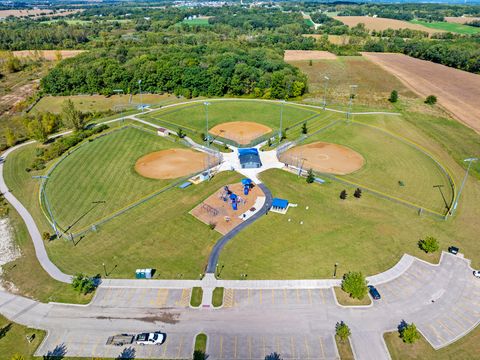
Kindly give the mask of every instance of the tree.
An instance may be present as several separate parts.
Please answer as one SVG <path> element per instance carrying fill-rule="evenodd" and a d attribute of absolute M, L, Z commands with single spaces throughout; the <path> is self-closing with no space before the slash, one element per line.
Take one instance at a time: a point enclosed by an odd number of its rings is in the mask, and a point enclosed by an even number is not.
<path fill-rule="evenodd" d="M 43 232 L 42 234 L 42 238 L 45 242 L 46 241 L 51 239 L 51 234 L 48 232 Z"/>
<path fill-rule="evenodd" d="M 282 130 L 281 133 L 281 140 L 285 140 L 287 137 L 287 135 L 286 130 Z"/>
<path fill-rule="evenodd" d="M 359 198 L 362 196 L 362 190 L 359 188 L 357 188 L 354 193 L 354 197 Z"/>
<path fill-rule="evenodd" d="M 207 355 L 203 351 L 199 350 L 195 350 L 193 354 L 193 360 L 205 360 L 207 359 Z"/>
<path fill-rule="evenodd" d="M 14 146 L 16 143 L 16 138 L 15 134 L 11 128 L 10 127 L 6 127 L 4 131 L 4 135 L 6 140 L 6 143 L 8 147 Z"/>
<path fill-rule="evenodd" d="M 351 334 L 351 332 L 348 326 L 342 321 L 341 322 L 337 322 L 336 327 L 336 334 L 340 339 L 341 341 L 345 341 Z"/>
<path fill-rule="evenodd" d="M 411 344 L 415 342 L 421 338 L 420 334 L 417 329 L 414 323 L 408 324 L 403 321 L 399 327 L 400 338 L 406 343 Z"/>
<path fill-rule="evenodd" d="M 421 239 L 418 243 L 420 249 L 428 253 L 437 251 L 439 249 L 439 245 L 437 239 L 431 236 L 427 236 L 425 239 Z"/>
<path fill-rule="evenodd" d="M 342 290 L 350 294 L 350 297 L 355 298 L 360 300 L 364 298 L 368 291 L 367 282 L 365 278 L 361 272 L 347 272 L 343 277 L 341 286 Z"/>
<path fill-rule="evenodd" d="M 302 128 L 302 134 L 307 134 L 308 132 L 307 123 L 305 123 L 307 122 L 303 123 Z"/>
<path fill-rule="evenodd" d="M 315 180 L 315 176 L 312 169 L 309 169 L 308 172 L 306 179 L 306 182 L 309 183 L 313 183 Z"/>
<path fill-rule="evenodd" d="M 340 194 L 340 199 L 345 200 L 347 198 L 347 194 L 346 190 L 342 190 Z"/>
<path fill-rule="evenodd" d="M 392 103 L 396 103 L 398 100 L 398 94 L 397 90 L 393 90 L 390 95 L 390 96 L 388 100 Z"/>
<path fill-rule="evenodd" d="M 178 128 L 177 133 L 177 134 L 179 138 L 183 138 L 187 135 L 186 134 L 183 130 L 182 128 Z"/>
<path fill-rule="evenodd" d="M 433 95 L 429 95 L 424 102 L 429 105 L 434 105 L 437 101 L 437 97 Z"/>
<path fill-rule="evenodd" d="M 265 356 L 264 360 L 282 360 L 282 359 L 278 353 L 274 352 L 270 354 Z"/>
<path fill-rule="evenodd" d="M 89 277 L 87 275 L 80 273 L 78 273 L 73 277 L 72 282 L 72 287 L 77 291 L 85 295 L 91 292 L 95 289 L 96 285 L 95 278 Z"/>
<path fill-rule="evenodd" d="M 74 103 L 69 99 L 64 101 L 62 108 L 62 116 L 64 120 L 65 125 L 71 128 L 73 128 L 77 131 L 82 130 L 84 125 L 84 121 L 82 116 L 80 112 L 75 107 Z"/>
<path fill-rule="evenodd" d="M 270 137 L 267 142 L 267 146 L 270 147 L 272 146 L 272 141 Z"/>

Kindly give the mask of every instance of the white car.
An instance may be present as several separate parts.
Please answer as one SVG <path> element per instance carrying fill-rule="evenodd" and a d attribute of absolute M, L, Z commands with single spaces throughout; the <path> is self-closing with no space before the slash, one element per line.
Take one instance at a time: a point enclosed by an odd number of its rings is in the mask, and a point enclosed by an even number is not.
<path fill-rule="evenodd" d="M 473 273 L 474 276 L 478 278 L 480 278 L 480 270 L 474 270 Z"/>
<path fill-rule="evenodd" d="M 150 333 L 142 333 L 137 335 L 136 338 L 136 344 L 145 345 L 158 345 L 162 344 L 165 340 L 165 334 L 160 332 L 152 332 Z"/>

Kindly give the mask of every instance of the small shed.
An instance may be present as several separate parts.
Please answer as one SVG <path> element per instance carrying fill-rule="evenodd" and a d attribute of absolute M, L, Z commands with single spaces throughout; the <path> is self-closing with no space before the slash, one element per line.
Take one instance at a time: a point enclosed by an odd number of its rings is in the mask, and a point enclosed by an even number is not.
<path fill-rule="evenodd" d="M 277 198 L 273 198 L 272 203 L 271 209 L 269 209 L 273 212 L 284 214 L 287 212 L 289 205 L 289 201 L 284 199 Z"/>
<path fill-rule="evenodd" d="M 166 136 L 170 135 L 170 133 L 168 129 L 162 127 L 158 127 L 160 128 L 157 128 L 157 135 L 162 136 Z"/>

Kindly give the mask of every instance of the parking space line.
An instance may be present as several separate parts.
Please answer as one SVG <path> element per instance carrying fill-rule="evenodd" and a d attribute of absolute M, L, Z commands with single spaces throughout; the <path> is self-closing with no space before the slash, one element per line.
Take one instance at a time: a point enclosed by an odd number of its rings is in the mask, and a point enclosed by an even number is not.
<path fill-rule="evenodd" d="M 479 312 L 474 309 L 471 309 L 466 307 L 462 304 L 456 304 L 460 307 L 465 311 L 470 314 L 477 316 L 478 316 Z"/>
<path fill-rule="evenodd" d="M 297 303 L 301 302 L 300 301 L 299 293 L 299 289 L 297 287 L 296 291 L 296 295 Z"/>
<path fill-rule="evenodd" d="M 322 304 L 325 304 L 326 302 L 324 293 L 322 289 L 319 289 L 322 300 Z"/>
<path fill-rule="evenodd" d="M 220 336 L 220 344 L 219 342 L 220 348 L 220 358 L 223 358 L 223 336 Z"/>
<path fill-rule="evenodd" d="M 287 304 L 287 293 L 286 289 L 283 289 L 284 300 L 284 304 Z"/>
<path fill-rule="evenodd" d="M 252 303 L 251 302 L 251 289 L 248 289 L 248 304 Z"/>
<path fill-rule="evenodd" d="M 463 316 L 465 315 L 460 312 L 454 309 L 453 310 L 453 311 L 456 315 L 460 317 L 471 326 L 472 322 L 471 323 L 471 319 L 468 319 L 470 318 Z"/>
<path fill-rule="evenodd" d="M 163 357 L 165 358 L 167 350 L 168 345 L 168 341 L 164 343 L 164 346 L 165 344 L 163 353 L 162 357 Z"/>
<path fill-rule="evenodd" d="M 449 327 L 445 325 L 445 323 L 438 319 L 437 318 L 437 323 L 441 325 L 440 326 L 446 330 L 450 335 L 454 336 L 455 334 Z"/>
<path fill-rule="evenodd" d="M 322 337 L 319 336 L 319 342 L 322 355 L 322 358 L 325 358 L 324 346 Z"/>
<path fill-rule="evenodd" d="M 182 348 L 183 344 L 183 339 L 184 339 L 182 335 L 181 337 L 178 350 L 177 354 L 177 358 L 180 358 Z"/>
<path fill-rule="evenodd" d="M 296 358 L 295 355 L 296 352 L 295 349 L 294 339 L 292 335 L 291 337 L 291 350 L 292 358 L 294 359 Z"/>
<path fill-rule="evenodd" d="M 447 316 L 447 317 L 449 320 L 454 322 L 459 326 L 460 330 L 463 330 L 465 328 L 464 324 L 463 324 L 454 317 L 450 316 Z"/>
<path fill-rule="evenodd" d="M 272 304 L 275 304 L 275 295 L 274 291 L 276 290 L 272 289 Z"/>
<path fill-rule="evenodd" d="M 249 335 L 248 337 L 248 341 L 249 355 L 249 359 L 252 359 L 252 339 Z"/>
<path fill-rule="evenodd" d="M 127 303 L 129 303 L 129 305 L 132 300 L 135 294 L 136 289 L 129 289 L 127 294 L 129 294 L 125 297 L 127 298 Z"/>
<path fill-rule="evenodd" d="M 263 297 L 262 289 L 259 290 L 260 292 L 259 296 L 260 304 L 262 304 L 262 299 L 263 301 L 262 297 Z"/>
<path fill-rule="evenodd" d="M 436 338 L 439 339 L 440 339 L 441 342 L 445 342 L 445 340 L 437 331 L 433 326 L 429 324 L 430 325 L 427 325 L 433 332 Z"/>
<path fill-rule="evenodd" d="M 235 300 L 235 289 L 232 289 L 232 307 L 236 307 L 234 306 L 238 305 Z"/>
<path fill-rule="evenodd" d="M 310 359 L 310 351 L 307 339 L 305 336 L 304 339 L 305 347 L 307 355 L 307 359 Z"/>
<path fill-rule="evenodd" d="M 308 289 L 309 304 L 312 305 L 312 298 L 311 289 Z"/>
<path fill-rule="evenodd" d="M 281 354 L 280 341 L 278 337 L 279 336 L 275 336 L 275 343 L 276 347 L 275 345 L 278 354 Z"/>
<path fill-rule="evenodd" d="M 267 357 L 266 356 L 266 348 L 265 339 L 262 335 L 263 349 L 263 358 Z"/>

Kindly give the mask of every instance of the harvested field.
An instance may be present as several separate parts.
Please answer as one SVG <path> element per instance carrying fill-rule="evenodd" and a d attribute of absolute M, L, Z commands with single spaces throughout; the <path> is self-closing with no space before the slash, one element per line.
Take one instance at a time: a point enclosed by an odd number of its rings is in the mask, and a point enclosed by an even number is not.
<path fill-rule="evenodd" d="M 20 51 L 13 51 L 13 56 L 20 58 L 40 58 L 45 60 L 52 61 L 57 60 L 59 55 L 63 59 L 74 57 L 85 51 L 86 50 L 22 50 Z"/>
<path fill-rule="evenodd" d="M 239 224 L 244 221 L 238 217 L 253 207 L 258 197 L 263 197 L 265 196 L 263 192 L 258 186 L 254 186 L 247 196 L 243 194 L 243 185 L 240 183 L 236 183 L 228 185 L 229 189 L 235 194 L 241 197 L 243 201 L 238 206 L 238 210 L 234 211 L 229 201 L 223 201 L 221 196 L 224 192 L 223 187 L 210 196 L 194 208 L 190 213 L 199 220 L 207 224 L 215 224 L 215 230 L 222 234 L 226 234 Z M 225 220 L 227 216 L 230 220 Z"/>
<path fill-rule="evenodd" d="M 135 165 L 135 170 L 141 175 L 148 178 L 159 179 L 173 179 L 195 173 L 205 169 L 208 156 L 207 154 L 187 149 L 168 149 L 148 154 L 138 159 Z"/>
<path fill-rule="evenodd" d="M 345 45 L 349 44 L 350 39 L 350 35 L 333 35 L 329 34 L 328 37 L 328 41 L 333 44 L 338 45 Z M 301 36 L 313 38 L 317 40 L 322 39 L 324 35 L 322 34 L 304 34 Z"/>
<path fill-rule="evenodd" d="M 474 21 L 480 21 L 480 17 L 444 17 L 445 21 L 450 23 L 465 24 Z"/>
<path fill-rule="evenodd" d="M 83 9 L 65 10 L 62 9 L 54 11 L 49 9 L 25 9 L 21 10 L 0 10 L 0 18 L 5 18 L 9 16 L 18 17 L 35 17 L 46 16 L 50 17 L 55 16 L 65 16 L 77 13 L 83 11 Z"/>
<path fill-rule="evenodd" d="M 244 145 L 248 144 L 255 139 L 263 135 L 271 132 L 273 130 L 269 127 L 258 123 L 250 122 L 236 121 L 232 122 L 224 123 L 217 125 L 210 129 L 209 133 L 223 138 L 232 140 L 240 144 Z"/>
<path fill-rule="evenodd" d="M 285 50 L 284 57 L 284 61 L 290 61 L 313 60 L 333 60 L 337 59 L 337 56 L 327 51 L 305 50 Z"/>
<path fill-rule="evenodd" d="M 454 117 L 480 134 L 480 109 L 478 106 L 478 100 L 480 97 L 480 75 L 467 72 L 431 62 L 410 57 L 402 54 L 380 53 L 362 53 L 366 58 L 379 65 L 396 76 L 408 87 L 419 95 L 425 97 L 432 94 L 437 96 L 439 104 Z"/>
<path fill-rule="evenodd" d="M 404 21 L 394 19 L 380 18 L 376 18 L 365 16 L 335 16 L 334 18 L 342 22 L 349 27 L 353 27 L 360 23 L 364 23 L 366 28 L 369 30 L 374 30 L 379 31 L 389 29 L 409 29 L 422 31 L 430 33 L 444 32 L 442 30 L 430 29 L 422 25 L 414 24 Z"/>
<path fill-rule="evenodd" d="M 316 142 L 309 144 L 295 147 L 287 151 L 281 155 L 281 160 L 293 164 L 297 158 L 300 165 L 305 169 L 312 169 L 319 172 L 335 174 L 336 175 L 345 175 L 359 170 L 363 165 L 365 161 L 361 155 L 347 147 L 335 144 L 323 142 Z"/>

